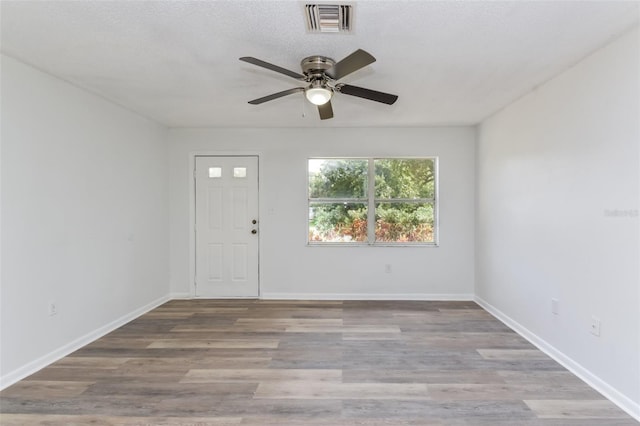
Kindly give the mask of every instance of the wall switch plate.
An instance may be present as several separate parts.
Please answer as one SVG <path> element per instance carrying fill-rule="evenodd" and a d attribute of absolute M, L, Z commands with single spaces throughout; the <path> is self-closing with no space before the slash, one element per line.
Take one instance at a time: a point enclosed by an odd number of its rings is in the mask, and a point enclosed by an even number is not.
<path fill-rule="evenodd" d="M 600 336 L 600 331 L 601 323 L 600 319 L 592 315 L 591 320 L 591 326 L 590 330 L 591 334 L 592 334 L 596 336 Z"/>
<path fill-rule="evenodd" d="M 390 273 L 392 272 L 391 265 L 392 264 L 385 264 L 385 273 Z"/>
<path fill-rule="evenodd" d="M 557 315 L 559 314 L 559 300 L 554 298 L 552 298 L 551 301 L 551 310 L 552 314 Z"/>

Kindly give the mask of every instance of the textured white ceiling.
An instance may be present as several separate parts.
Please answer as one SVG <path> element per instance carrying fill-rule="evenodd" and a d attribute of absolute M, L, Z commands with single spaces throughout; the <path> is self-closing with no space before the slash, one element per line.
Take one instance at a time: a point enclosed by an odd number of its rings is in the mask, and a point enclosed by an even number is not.
<path fill-rule="evenodd" d="M 171 127 L 278 127 L 421 126 L 477 123 L 565 69 L 625 31 L 638 24 L 639 2 L 550 2 L 354 1 L 354 32 L 350 34 L 309 34 L 305 27 L 302 1 L 107 1 L 79 1 L 20 2 L 0 1 L 2 52 Z M 335 119 L 320 121 L 316 110 L 299 93 L 256 106 L 246 104 L 249 100 L 297 86 L 294 79 L 237 60 L 242 56 L 253 56 L 298 72 L 300 59 L 318 53 L 338 60 L 360 47 L 377 57 L 377 62 L 343 79 L 346 83 L 400 95 L 393 107 L 338 93 L 333 101 Z"/>

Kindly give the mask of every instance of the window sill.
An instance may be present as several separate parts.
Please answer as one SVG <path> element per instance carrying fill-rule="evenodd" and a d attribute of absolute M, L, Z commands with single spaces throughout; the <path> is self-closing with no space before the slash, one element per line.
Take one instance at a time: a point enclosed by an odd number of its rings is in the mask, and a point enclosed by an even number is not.
<path fill-rule="evenodd" d="M 396 243 L 378 243 L 374 244 L 362 243 L 332 243 L 328 242 L 324 243 L 316 243 L 308 242 L 306 247 L 388 247 L 411 248 L 438 248 L 440 244 L 436 243 L 416 243 L 412 244 Z"/>

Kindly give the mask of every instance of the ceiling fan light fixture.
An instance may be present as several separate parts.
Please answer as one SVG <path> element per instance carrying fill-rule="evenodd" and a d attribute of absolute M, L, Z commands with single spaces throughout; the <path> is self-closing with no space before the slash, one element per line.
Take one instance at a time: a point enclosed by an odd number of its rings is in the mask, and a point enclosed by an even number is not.
<path fill-rule="evenodd" d="M 325 86 L 322 82 L 318 81 L 314 81 L 309 88 L 305 89 L 305 96 L 312 104 L 320 106 L 325 104 L 331 100 L 333 93 L 331 89 Z"/>

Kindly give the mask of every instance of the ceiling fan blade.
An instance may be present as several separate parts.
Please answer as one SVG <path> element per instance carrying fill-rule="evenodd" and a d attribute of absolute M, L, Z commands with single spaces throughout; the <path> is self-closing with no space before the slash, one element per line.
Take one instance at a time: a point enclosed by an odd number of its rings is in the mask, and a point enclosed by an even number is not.
<path fill-rule="evenodd" d="M 373 90 L 355 86 L 343 84 L 336 87 L 339 91 L 341 93 L 358 97 L 391 105 L 395 103 L 399 96 Z"/>
<path fill-rule="evenodd" d="M 318 109 L 321 120 L 323 120 L 333 118 L 333 112 L 332 108 L 331 101 L 328 101 L 327 103 L 318 106 Z"/>
<path fill-rule="evenodd" d="M 253 57 L 241 57 L 240 60 L 248 63 L 268 69 L 294 78 L 299 79 L 305 79 L 304 75 L 294 72 L 278 66 L 261 60 Z"/>
<path fill-rule="evenodd" d="M 371 54 L 361 49 L 359 49 L 354 52 L 337 63 L 331 68 L 325 71 L 327 75 L 335 80 L 340 79 L 376 61 L 376 59 Z"/>
<path fill-rule="evenodd" d="M 305 90 L 303 87 L 297 87 L 273 94 L 253 100 L 248 102 L 250 104 L 256 105 L 272 100 L 285 96 Z"/>

